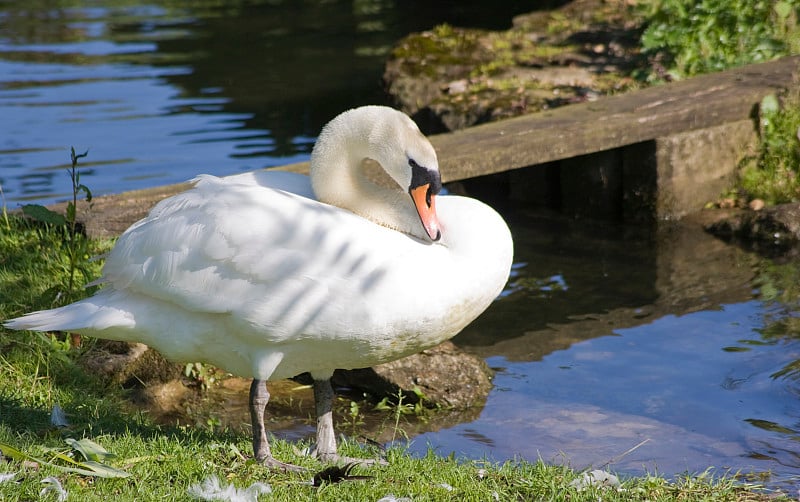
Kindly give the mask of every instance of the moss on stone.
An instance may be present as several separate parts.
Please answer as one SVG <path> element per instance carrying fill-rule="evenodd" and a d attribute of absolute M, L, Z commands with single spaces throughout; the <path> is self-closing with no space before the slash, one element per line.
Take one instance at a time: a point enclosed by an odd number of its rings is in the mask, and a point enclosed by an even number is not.
<path fill-rule="evenodd" d="M 388 90 L 402 109 L 413 115 L 423 111 L 433 114 L 446 131 L 483 122 L 591 99 L 595 96 L 625 90 L 637 84 L 628 76 L 631 65 L 638 64 L 638 26 L 633 9 L 623 2 L 599 2 L 595 0 L 578 0 L 559 10 L 534 13 L 516 18 L 511 29 L 503 31 L 490 31 L 441 25 L 424 32 L 412 34 L 401 40 L 391 53 L 385 75 Z"/>

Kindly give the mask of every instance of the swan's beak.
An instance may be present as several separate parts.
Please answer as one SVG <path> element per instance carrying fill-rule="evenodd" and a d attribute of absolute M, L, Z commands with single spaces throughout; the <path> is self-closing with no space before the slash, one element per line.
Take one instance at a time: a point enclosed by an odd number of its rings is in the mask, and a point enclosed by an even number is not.
<path fill-rule="evenodd" d="M 430 182 L 413 188 L 412 187 L 409 191 L 422 224 L 427 234 L 432 241 L 438 241 L 441 237 L 440 227 L 436 213 L 435 206 L 435 194 L 432 192 Z"/>

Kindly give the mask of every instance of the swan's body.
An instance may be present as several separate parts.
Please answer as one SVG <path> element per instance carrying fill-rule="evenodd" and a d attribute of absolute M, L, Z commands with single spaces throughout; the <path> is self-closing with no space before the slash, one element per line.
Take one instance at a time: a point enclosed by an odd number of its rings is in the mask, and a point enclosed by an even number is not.
<path fill-rule="evenodd" d="M 330 416 L 329 380 L 334 370 L 367 367 L 416 353 L 454 336 L 488 306 L 505 285 L 511 264 L 512 242 L 507 226 L 495 211 L 475 200 L 456 196 L 434 197 L 440 186 L 435 152 L 410 119 L 403 114 L 385 107 L 364 107 L 341 114 L 324 129 L 312 155 L 311 178 L 291 173 L 261 172 L 223 178 L 200 176 L 192 189 L 165 200 L 123 234 L 107 258 L 100 281 L 106 286 L 92 297 L 61 308 L 33 313 L 5 323 L 15 329 L 70 331 L 102 338 L 144 342 L 177 361 L 205 361 L 254 380 L 251 396 L 255 436 L 261 430 L 263 445 L 254 439 L 256 454 L 272 462 L 263 428 L 263 406 L 269 398 L 259 381 L 290 377 L 308 371 L 317 382 L 318 414 Z M 375 159 L 400 186 L 393 190 L 379 187 L 359 177 L 364 158 Z M 336 456 L 332 428 L 323 422 L 318 428 L 318 455 Z"/>

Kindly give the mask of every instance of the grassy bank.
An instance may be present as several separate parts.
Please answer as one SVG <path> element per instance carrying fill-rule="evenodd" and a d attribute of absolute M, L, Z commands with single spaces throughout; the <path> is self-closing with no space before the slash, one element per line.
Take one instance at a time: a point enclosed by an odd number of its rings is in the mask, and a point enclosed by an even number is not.
<path fill-rule="evenodd" d="M 84 371 L 79 362 L 82 354 L 92 346 L 94 340 L 83 340 L 81 347 L 75 347 L 69 337 L 13 332 L 0 328 L 0 450 L 5 455 L 0 467 L 0 500 L 38 500 L 43 489 L 42 500 L 59 500 L 57 484 L 70 495 L 68 500 L 190 500 L 190 492 L 215 475 L 220 485 L 272 492 L 259 497 L 263 500 L 413 500 L 738 500 L 767 500 L 765 495 L 744 487 L 733 478 L 714 479 L 710 474 L 684 477 L 671 482 L 657 476 L 623 479 L 620 485 L 606 488 L 581 481 L 584 474 L 567 468 L 523 461 L 501 463 L 462 461 L 429 453 L 425 458 L 413 458 L 397 447 L 385 453 L 390 466 L 369 469 L 356 467 L 351 474 L 369 477 L 311 485 L 310 480 L 325 467 L 300 453 L 307 445 L 275 440 L 273 444 L 277 458 L 308 467 L 307 474 L 274 473 L 248 459 L 251 441 L 246 434 L 192 427 L 160 426 L 127 405 L 125 390 Z M 4 319 L 32 310 L 64 304 L 88 292 L 68 289 L 72 266 L 63 247 L 75 244 L 62 227 L 30 222 L 10 215 L 0 221 L 0 318 Z M 86 240 L 79 243 L 85 252 L 79 267 L 78 284 L 99 274 L 100 262 L 86 262 L 88 254 L 102 253 L 111 242 Z M 342 448 L 351 456 L 371 457 L 379 453 L 347 441 Z M 66 417 L 55 417 L 60 426 L 54 425 L 52 414 L 55 405 L 64 410 Z"/>

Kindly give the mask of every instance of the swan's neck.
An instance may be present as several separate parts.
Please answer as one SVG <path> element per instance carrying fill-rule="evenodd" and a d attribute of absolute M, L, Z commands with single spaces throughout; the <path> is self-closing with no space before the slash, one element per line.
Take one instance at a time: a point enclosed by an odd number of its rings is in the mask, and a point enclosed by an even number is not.
<path fill-rule="evenodd" d="M 380 225 L 427 240 L 410 196 L 389 175 L 385 176 L 385 182 L 377 183 L 371 179 L 367 172 L 369 168 L 379 164 L 375 154 L 376 146 L 364 138 L 374 138 L 374 128 L 368 127 L 368 122 L 355 122 L 342 127 L 328 127 L 320 134 L 311 157 L 311 181 L 314 192 L 319 201 L 349 210 Z"/>
<path fill-rule="evenodd" d="M 414 209 L 409 195 L 401 190 L 391 178 L 386 177 L 387 182 L 378 184 L 368 177 L 367 167 L 372 161 L 367 156 L 359 159 L 350 158 L 345 161 L 344 167 L 339 168 L 336 175 L 330 177 L 323 183 L 313 183 L 316 177 L 312 178 L 312 186 L 319 201 L 349 210 L 380 225 L 425 239 L 417 214 Z"/>

